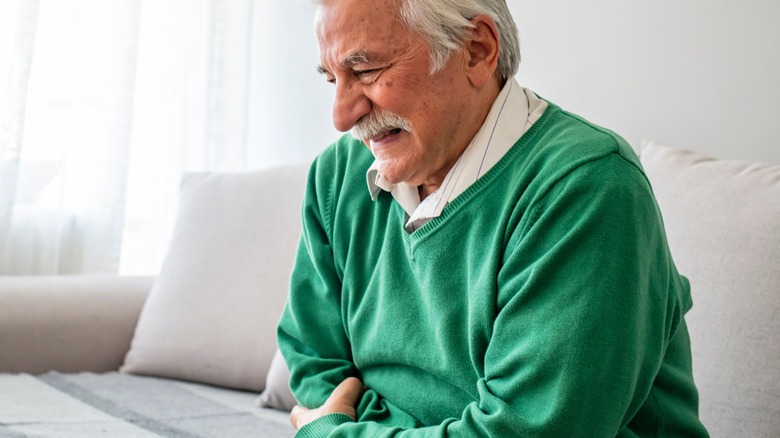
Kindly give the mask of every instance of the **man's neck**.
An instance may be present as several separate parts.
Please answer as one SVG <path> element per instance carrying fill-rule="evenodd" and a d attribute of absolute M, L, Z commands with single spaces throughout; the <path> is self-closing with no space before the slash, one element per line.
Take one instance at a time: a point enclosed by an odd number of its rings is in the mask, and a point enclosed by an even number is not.
<path fill-rule="evenodd" d="M 481 128 L 502 88 L 500 82 L 497 78 L 475 98 L 470 110 L 466 110 L 472 115 L 468 124 L 468 130 L 464 131 L 466 135 L 462 135 L 459 147 L 453 151 L 453 155 L 450 159 L 439 171 L 432 175 L 418 187 L 419 196 L 421 201 L 429 196 L 439 188 L 449 172 Z"/>
<path fill-rule="evenodd" d="M 432 185 L 421 184 L 423 185 L 418 186 L 418 190 L 419 196 L 421 201 L 425 199 L 438 189 L 440 187 L 441 183 L 440 183 L 436 185 L 430 184 Z"/>

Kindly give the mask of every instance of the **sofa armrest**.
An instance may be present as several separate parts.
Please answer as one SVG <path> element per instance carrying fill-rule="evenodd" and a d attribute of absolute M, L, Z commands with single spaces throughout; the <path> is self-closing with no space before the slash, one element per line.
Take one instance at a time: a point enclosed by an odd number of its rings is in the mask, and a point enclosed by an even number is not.
<path fill-rule="evenodd" d="M 129 348 L 140 312 L 153 281 L 153 277 L 130 277 L 78 275 L 79 276 L 0 277 L 0 372 L 22 372 L 34 374 L 54 370 L 64 372 L 75 372 L 84 371 L 101 372 L 119 369 Z"/>

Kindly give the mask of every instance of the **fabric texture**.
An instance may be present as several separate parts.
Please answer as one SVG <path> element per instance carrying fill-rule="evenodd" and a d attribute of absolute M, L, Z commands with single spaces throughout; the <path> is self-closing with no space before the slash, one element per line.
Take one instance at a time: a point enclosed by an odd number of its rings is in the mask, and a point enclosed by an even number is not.
<path fill-rule="evenodd" d="M 274 356 L 267 375 L 265 387 L 263 391 L 257 399 L 256 404 L 261 407 L 271 408 L 290 412 L 297 403 L 289 387 L 290 372 L 281 353 L 277 350 Z"/>
<path fill-rule="evenodd" d="M 775 437 L 780 435 L 780 305 L 780 165 L 731 160 L 717 160 L 694 152 L 647 142 L 641 150 L 641 161 L 650 179 L 667 227 L 669 244 L 676 264 L 689 279 L 695 307 L 688 317 L 692 342 L 694 376 L 701 395 L 701 418 L 715 436 Z"/>
<path fill-rule="evenodd" d="M 245 173 L 211 173 L 186 175 L 182 183 L 180 207 L 172 241 L 162 269 L 142 310 L 132 343 L 121 371 L 183 379 L 240 389 L 262 390 L 276 346 L 274 333 L 287 291 L 295 249 L 290 243 L 296 241 L 300 232 L 300 205 L 305 182 L 306 166 L 299 165 Z"/>
<path fill-rule="evenodd" d="M 0 437 L 23 437 L 42 436 L 64 438 L 79 438 L 101 436 L 121 438 L 125 437 L 238 438 L 266 438 L 291 437 L 295 433 L 286 415 L 277 411 L 258 409 L 251 404 L 255 394 L 221 388 L 157 378 L 116 373 L 96 374 L 91 373 L 65 374 L 51 372 L 36 376 L 0 374 Z"/>
<path fill-rule="evenodd" d="M 635 154 L 621 138 L 552 105 L 490 171 L 451 203 L 440 215 L 410 235 L 403 230 L 404 209 L 385 192 L 373 203 L 361 182 L 373 156 L 349 135 L 321 154 L 311 168 L 303 212 L 303 235 L 292 278 L 290 295 L 279 328 L 279 345 L 290 368 L 292 392 L 304 407 L 320 406 L 344 377 L 358 376 L 368 388 L 357 408 L 358 421 L 328 426 L 340 436 L 393 436 L 403 428 L 408 436 L 688 436 L 707 436 L 697 417 L 697 394 L 692 378 L 689 339 L 683 315 L 691 306 L 687 281 L 677 273 L 667 247 L 660 214 Z"/>

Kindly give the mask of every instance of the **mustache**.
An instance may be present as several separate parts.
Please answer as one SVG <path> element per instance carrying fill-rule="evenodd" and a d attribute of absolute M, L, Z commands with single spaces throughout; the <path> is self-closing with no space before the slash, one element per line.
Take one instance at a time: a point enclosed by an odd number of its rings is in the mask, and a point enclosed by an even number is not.
<path fill-rule="evenodd" d="M 408 120 L 397 114 L 387 111 L 382 110 L 378 111 L 374 111 L 362 117 L 350 130 L 350 134 L 355 138 L 363 141 L 379 137 L 393 130 L 398 129 L 405 131 L 411 131 L 411 124 Z"/>

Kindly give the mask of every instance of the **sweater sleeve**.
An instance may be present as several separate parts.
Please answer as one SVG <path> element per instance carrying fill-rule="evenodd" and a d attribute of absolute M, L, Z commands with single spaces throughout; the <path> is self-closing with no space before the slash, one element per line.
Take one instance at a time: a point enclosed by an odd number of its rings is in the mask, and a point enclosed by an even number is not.
<path fill-rule="evenodd" d="M 499 313 L 486 357 L 485 392 L 492 395 L 484 405 L 516 414 L 524 436 L 613 437 L 624 429 L 651 395 L 653 383 L 688 302 L 682 302 L 688 290 L 671 262 L 660 214 L 645 175 L 634 165 L 615 153 L 580 166 L 558 181 L 532 208 L 530 218 L 510 242 L 507 260 L 499 276 Z"/>
<path fill-rule="evenodd" d="M 342 280 L 337 268 L 331 243 L 333 195 L 344 176 L 336 174 L 338 155 L 335 150 L 329 150 L 316 159 L 310 170 L 302 210 L 302 232 L 291 277 L 290 291 L 277 331 L 277 338 L 280 349 L 291 372 L 290 385 L 298 403 L 303 407 L 316 408 L 324 403 L 338 384 L 348 377 L 362 378 L 354 363 L 341 302 Z M 389 403 L 375 391 L 367 389 L 357 410 L 375 419 L 386 418 L 406 428 L 416 427 L 421 424 L 412 416 Z M 302 430 L 303 435 L 323 436 L 322 432 L 343 423 L 351 423 L 352 419 L 344 415 L 331 415 Z"/>
<path fill-rule="evenodd" d="M 497 282 L 498 311 L 484 362 L 484 376 L 475 381 L 479 399 L 467 405 L 459 418 L 447 419 L 440 424 L 406 428 L 388 427 L 373 421 L 337 422 L 325 416 L 299 431 L 298 437 L 339 437 L 480 437 L 510 436 L 525 437 L 613 437 L 620 434 L 645 402 L 652 404 L 651 389 L 667 347 L 688 304 L 678 296 L 682 281 L 671 264 L 658 211 L 643 173 L 615 154 L 580 166 L 553 184 L 533 202 L 509 236 Z M 642 425 L 653 430 L 657 425 Z"/>
<path fill-rule="evenodd" d="M 304 407 L 315 408 L 323 404 L 336 386 L 347 377 L 359 376 L 352 360 L 350 345 L 343 321 L 340 304 L 341 294 L 341 280 L 336 271 L 329 233 L 328 225 L 325 221 L 331 201 L 331 187 L 325 183 L 323 157 L 319 156 L 310 169 L 302 210 L 302 232 L 291 277 L 290 292 L 277 331 L 278 345 L 291 371 L 290 386 L 299 404 Z"/>

